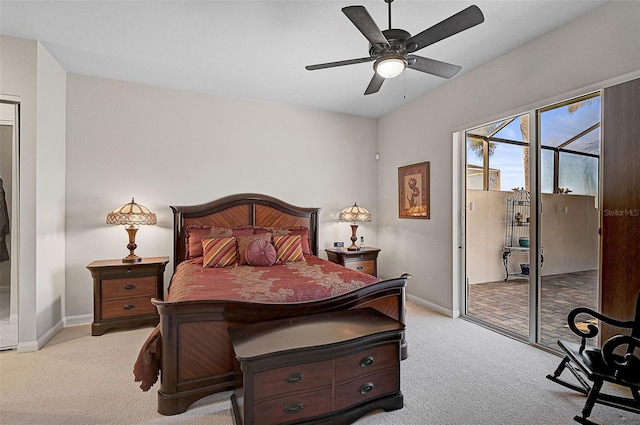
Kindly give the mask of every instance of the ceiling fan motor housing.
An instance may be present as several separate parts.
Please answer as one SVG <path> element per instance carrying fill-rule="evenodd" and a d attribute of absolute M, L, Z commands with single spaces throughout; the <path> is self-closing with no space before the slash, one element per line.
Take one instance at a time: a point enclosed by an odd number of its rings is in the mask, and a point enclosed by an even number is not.
<path fill-rule="evenodd" d="M 404 52 L 403 43 L 411 37 L 410 33 L 404 30 L 400 29 L 389 29 L 381 31 L 389 43 L 389 49 L 384 46 L 370 44 L 369 52 L 370 56 L 375 57 L 386 51 L 394 51 L 401 55 L 405 53 Z"/>

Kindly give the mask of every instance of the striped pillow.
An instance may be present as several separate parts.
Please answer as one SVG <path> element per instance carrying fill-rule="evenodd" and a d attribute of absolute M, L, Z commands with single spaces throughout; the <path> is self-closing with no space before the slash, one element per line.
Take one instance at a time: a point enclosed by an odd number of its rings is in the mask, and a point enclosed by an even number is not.
<path fill-rule="evenodd" d="M 272 240 L 276 251 L 276 263 L 280 263 L 282 264 L 287 262 L 302 261 L 306 261 L 303 254 L 300 235 L 288 235 L 286 236 L 274 236 Z"/>
<path fill-rule="evenodd" d="M 238 265 L 236 245 L 236 237 L 226 237 L 224 238 L 220 238 L 206 239 L 202 240 L 203 254 L 203 267 L 205 268 L 209 267 L 218 268 Z"/>

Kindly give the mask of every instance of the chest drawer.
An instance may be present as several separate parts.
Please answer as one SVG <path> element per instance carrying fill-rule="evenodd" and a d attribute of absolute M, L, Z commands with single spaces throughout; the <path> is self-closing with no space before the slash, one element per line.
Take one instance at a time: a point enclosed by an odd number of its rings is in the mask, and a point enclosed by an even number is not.
<path fill-rule="evenodd" d="M 376 372 L 377 371 L 399 363 L 399 347 L 393 343 L 381 346 L 373 347 L 354 354 L 335 359 L 335 381 L 339 382 L 351 379 L 355 377 Z"/>
<path fill-rule="evenodd" d="M 360 404 L 372 399 L 390 394 L 397 393 L 400 391 L 399 373 L 399 365 L 384 369 L 372 374 L 360 376 L 352 380 L 337 384 L 335 390 L 335 401 L 334 410 L 341 410 L 355 405 Z"/>
<path fill-rule="evenodd" d="M 156 284 L 156 276 L 147 276 L 145 277 L 138 277 L 123 279 L 108 279 L 102 280 L 101 285 L 102 298 L 104 299 L 128 297 L 133 297 L 147 295 L 151 297 L 155 296 Z"/>
<path fill-rule="evenodd" d="M 151 302 L 152 296 L 145 296 L 126 298 L 119 298 L 102 300 L 102 319 L 107 319 L 132 316 L 151 314 L 155 313 L 155 307 Z"/>
<path fill-rule="evenodd" d="M 305 419 L 320 415 L 331 411 L 332 405 L 332 390 L 330 382 L 326 388 L 302 393 L 291 394 L 280 398 L 263 401 L 254 405 L 254 416 L 256 424 L 267 425 L 276 425 Z"/>
<path fill-rule="evenodd" d="M 347 268 L 360 271 L 364 273 L 370 274 L 374 274 L 375 268 L 375 264 L 374 260 L 360 260 L 358 261 L 345 261 L 344 266 Z"/>
<path fill-rule="evenodd" d="M 268 397 L 272 397 L 293 392 L 307 391 L 312 388 L 328 385 L 331 385 L 331 371 L 332 365 L 330 360 L 326 361 L 310 363 L 280 368 L 254 374 L 255 401 Z"/>

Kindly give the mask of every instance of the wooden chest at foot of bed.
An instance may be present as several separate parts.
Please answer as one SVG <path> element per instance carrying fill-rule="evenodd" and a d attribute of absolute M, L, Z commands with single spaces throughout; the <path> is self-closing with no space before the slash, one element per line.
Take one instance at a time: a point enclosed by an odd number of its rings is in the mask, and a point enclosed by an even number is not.
<path fill-rule="evenodd" d="M 369 411 L 381 408 L 387 411 L 403 408 L 403 398 L 400 388 L 400 347 L 404 325 L 373 309 L 352 310 L 312 315 L 233 328 L 229 330 L 231 340 L 243 377 L 243 386 L 235 390 L 232 399 L 234 421 L 235 425 L 268 425 L 292 423 L 334 424 L 351 423 Z"/>

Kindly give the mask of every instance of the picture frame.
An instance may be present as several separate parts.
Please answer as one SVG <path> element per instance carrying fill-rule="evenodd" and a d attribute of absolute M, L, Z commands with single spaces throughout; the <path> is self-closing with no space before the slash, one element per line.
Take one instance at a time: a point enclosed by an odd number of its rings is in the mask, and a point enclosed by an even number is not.
<path fill-rule="evenodd" d="M 428 161 L 415 164 L 404 166 L 398 168 L 398 189 L 399 211 L 399 218 L 430 219 L 430 164 Z"/>

